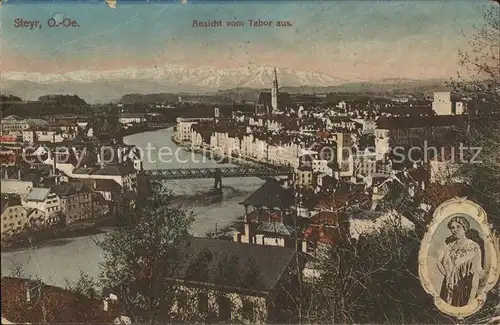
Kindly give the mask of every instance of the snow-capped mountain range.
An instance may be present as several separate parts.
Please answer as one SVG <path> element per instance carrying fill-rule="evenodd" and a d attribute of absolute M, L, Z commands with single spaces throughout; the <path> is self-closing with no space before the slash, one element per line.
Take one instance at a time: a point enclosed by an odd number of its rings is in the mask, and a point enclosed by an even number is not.
<path fill-rule="evenodd" d="M 232 69 L 197 68 L 175 65 L 167 65 L 144 69 L 126 69 L 110 71 L 98 71 L 82 70 L 59 74 L 52 74 L 17 72 L 4 72 L 0 74 L 0 82 L 3 94 L 12 94 L 27 100 L 35 100 L 40 96 L 51 94 L 75 94 L 91 103 L 115 101 L 126 94 L 135 93 L 147 94 L 184 92 L 191 93 L 212 93 L 217 91 L 238 88 L 270 89 L 274 76 L 274 67 L 266 66 L 250 66 Z M 278 79 L 280 88 L 314 89 L 323 88 L 329 91 L 348 91 L 355 92 L 364 91 L 381 92 L 396 88 L 412 88 L 428 85 L 434 86 L 443 83 L 437 80 L 418 80 L 394 78 L 379 80 L 344 80 L 320 73 L 277 68 Z"/>
<path fill-rule="evenodd" d="M 51 74 L 16 72 L 7 72 L 2 74 L 3 81 L 25 81 L 42 84 L 81 83 L 129 81 L 140 81 L 153 82 L 167 86 L 173 86 L 185 89 L 191 88 L 202 88 L 208 90 L 217 90 L 238 87 L 269 88 L 274 77 L 274 67 L 247 67 L 232 69 L 196 68 L 167 65 L 169 66 L 156 67 L 145 69 L 128 69 L 109 71 L 94 71 L 82 70 L 59 74 Z M 324 74 L 313 72 L 297 71 L 289 69 L 277 69 L 278 77 L 280 85 L 289 86 L 334 86 L 343 82 L 333 77 Z"/>

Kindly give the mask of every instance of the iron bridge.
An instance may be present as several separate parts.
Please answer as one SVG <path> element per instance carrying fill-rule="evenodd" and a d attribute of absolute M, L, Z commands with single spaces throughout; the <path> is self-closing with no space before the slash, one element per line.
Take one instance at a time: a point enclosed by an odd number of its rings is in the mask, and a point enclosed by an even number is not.
<path fill-rule="evenodd" d="M 166 180 L 185 179 L 196 179 L 213 178 L 217 179 L 226 178 L 255 177 L 264 178 L 278 176 L 286 176 L 293 173 L 291 169 L 258 167 L 245 167 L 231 167 L 209 168 L 192 168 L 170 169 L 146 170 L 142 171 L 142 174 L 149 177 Z"/>

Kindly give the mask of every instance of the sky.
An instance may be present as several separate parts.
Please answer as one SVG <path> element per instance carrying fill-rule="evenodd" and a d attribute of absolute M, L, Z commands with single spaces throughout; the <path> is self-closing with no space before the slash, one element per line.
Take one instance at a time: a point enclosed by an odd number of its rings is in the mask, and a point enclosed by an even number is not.
<path fill-rule="evenodd" d="M 177 2 L 159 3 L 155 1 L 128 2 L 118 1 L 116 9 L 108 8 L 104 1 L 89 3 L 9 1 L 0 7 L 1 57 L 1 72 L 25 72 L 58 73 L 81 70 L 97 71 L 142 68 L 174 64 L 192 67 L 235 68 L 249 66 L 271 66 L 323 73 L 347 80 L 358 80 L 392 78 L 411 78 L 416 79 L 447 78 L 455 76 L 458 66 L 458 49 L 467 50 L 467 39 L 463 34 L 471 34 L 473 25 L 481 25 L 487 1 L 444 1 L 331 1 L 250 1 L 234 2 L 222 1 L 188 2 L 187 6 Z M 193 20 L 239 20 L 245 23 L 244 27 L 227 27 L 211 28 L 193 27 Z M 293 27 L 248 27 L 248 19 L 291 21 Z M 47 27 L 50 17 L 63 17 L 77 21 L 79 27 L 67 28 Z M 14 23 L 17 18 L 40 22 L 42 29 L 15 28 Z"/>

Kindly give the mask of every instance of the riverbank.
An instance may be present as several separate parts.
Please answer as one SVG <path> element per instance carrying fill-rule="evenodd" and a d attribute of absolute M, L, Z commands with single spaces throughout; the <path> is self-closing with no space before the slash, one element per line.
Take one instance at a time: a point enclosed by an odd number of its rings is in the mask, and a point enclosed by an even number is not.
<path fill-rule="evenodd" d="M 66 279 L 73 281 L 78 281 L 82 271 L 94 278 L 98 277 L 101 270 L 99 264 L 103 259 L 103 253 L 100 247 L 95 244 L 95 240 L 102 240 L 107 232 L 114 231 L 117 227 L 100 227 L 97 229 L 105 233 L 93 235 L 44 241 L 25 249 L 19 249 L 7 252 L 2 251 L 2 276 L 8 276 L 11 269 L 20 264 L 26 274 L 34 275 L 46 283 L 64 287 Z M 177 198 L 173 204 L 189 211 L 195 215 L 190 232 L 193 236 L 205 237 L 207 232 L 217 230 L 218 235 L 224 229 L 231 226 L 244 215 L 244 208 L 240 203 L 265 183 L 261 178 L 246 177 L 248 178 L 228 178 L 223 181 L 223 196 L 210 195 L 213 188 L 213 179 L 168 180 L 163 183 Z M 177 154 L 179 158 L 168 162 L 164 161 L 150 162 L 144 160 L 144 170 L 163 169 L 200 168 L 212 168 L 231 165 L 220 165 L 208 159 L 193 158 L 193 154 L 183 149 L 179 149 Z M 171 137 L 176 132 L 171 129 L 133 135 L 124 139 L 124 143 L 141 148 L 145 153 L 150 144 L 160 147 L 177 148 L 176 144 L 172 142 Z M 142 194 L 142 187 L 137 192 Z M 216 238 L 224 238 L 223 235 Z"/>
<path fill-rule="evenodd" d="M 82 236 L 86 236 L 98 234 L 103 232 L 101 230 L 95 227 L 84 227 L 86 228 L 72 229 L 62 229 L 52 228 L 48 229 L 38 232 L 30 234 L 20 234 L 19 237 L 11 241 L 2 242 L 1 248 L 2 252 L 9 252 L 28 248 L 33 245 L 37 245 L 48 242 L 52 240 L 74 238 Z"/>
<path fill-rule="evenodd" d="M 153 127 L 149 125 L 145 125 L 133 126 L 125 128 L 120 129 L 117 134 L 117 137 L 122 138 L 122 139 L 127 136 L 133 135 L 146 132 L 156 131 L 169 128 L 172 127 L 167 125 L 160 127 Z"/>

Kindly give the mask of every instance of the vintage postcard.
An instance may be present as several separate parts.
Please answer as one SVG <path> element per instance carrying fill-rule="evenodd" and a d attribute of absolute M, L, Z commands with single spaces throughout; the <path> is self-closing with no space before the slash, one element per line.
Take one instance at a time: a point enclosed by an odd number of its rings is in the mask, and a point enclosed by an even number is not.
<path fill-rule="evenodd" d="M 499 324 L 500 306 L 500 2 L 487 0 L 467 1 L 357 1 L 91 0 L 87 1 L 0 0 L 1 211 L 2 323 L 126 324 L 203 323 L 286 324 L 434 324 Z"/>

